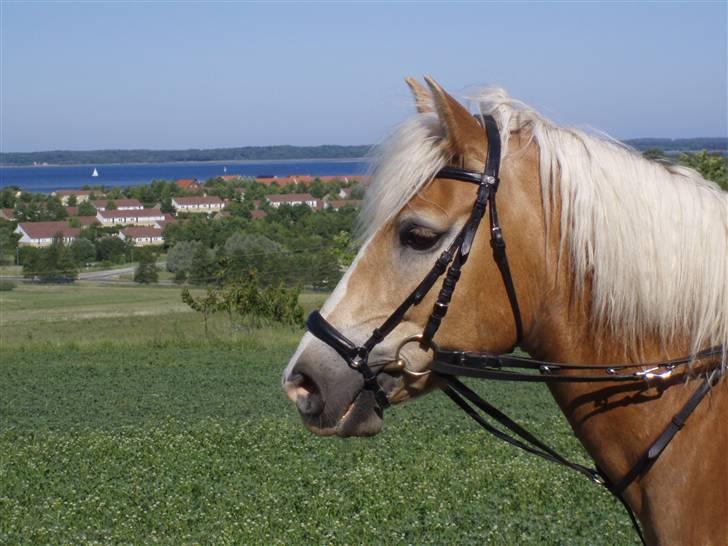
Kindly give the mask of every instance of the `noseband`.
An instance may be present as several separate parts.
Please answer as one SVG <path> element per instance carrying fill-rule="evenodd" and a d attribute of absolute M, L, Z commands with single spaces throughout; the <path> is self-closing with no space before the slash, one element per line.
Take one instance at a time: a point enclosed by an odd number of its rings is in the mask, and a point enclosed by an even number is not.
<path fill-rule="evenodd" d="M 420 376 L 434 372 L 448 381 L 444 391 L 454 402 L 487 431 L 504 441 L 547 460 L 561 464 L 585 475 L 595 482 L 606 487 L 625 507 L 640 538 L 645 542 L 632 510 L 621 495 L 633 481 L 647 472 L 707 393 L 722 377 L 724 369 L 720 364 L 709 369 L 703 382 L 658 438 L 622 479 L 615 483 L 611 482 L 600 468 L 592 469 L 567 460 L 491 405 L 458 380 L 455 376 L 467 376 L 485 379 L 551 383 L 560 382 L 639 382 L 643 384 L 653 380 L 667 380 L 672 374 L 673 370 L 694 361 L 714 357 L 723 353 L 723 346 L 713 347 L 690 357 L 656 363 L 601 365 L 571 364 L 544 361 L 504 354 L 498 355 L 439 348 L 433 339 L 447 311 L 486 209 L 490 209 L 490 241 L 493 257 L 500 271 L 515 322 L 515 338 L 512 349 L 520 343 L 523 332 L 521 314 L 506 254 L 506 245 L 499 222 L 496 204 L 501 154 L 501 140 L 497 124 L 491 115 L 475 115 L 476 119 L 485 130 L 488 148 L 484 171 L 480 173 L 452 167 L 444 167 L 432 177 L 455 180 L 477 185 L 477 197 L 467 222 L 416 288 L 370 336 L 362 345 L 357 346 L 331 324 L 316 310 L 309 315 L 306 323 L 309 332 L 336 351 L 352 369 L 360 373 L 364 381 L 363 390 L 372 391 L 380 411 L 391 405 L 368 362 L 371 351 L 385 339 L 402 321 L 409 310 L 420 303 L 444 273 L 445 278 L 422 334 L 404 340 L 397 351 L 395 368 L 412 376 Z M 416 340 L 424 350 L 432 349 L 434 353 L 431 369 L 424 372 L 410 371 L 398 356 L 402 346 Z M 475 408 L 482 411 L 517 437 L 505 433 L 484 420 Z M 560 371 L 568 371 L 569 375 L 553 375 Z"/>

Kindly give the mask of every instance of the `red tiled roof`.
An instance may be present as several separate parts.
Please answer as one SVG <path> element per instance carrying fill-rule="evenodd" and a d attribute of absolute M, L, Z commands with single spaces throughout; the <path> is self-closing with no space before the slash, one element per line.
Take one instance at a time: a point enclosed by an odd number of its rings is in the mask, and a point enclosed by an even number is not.
<path fill-rule="evenodd" d="M 316 198 L 311 195 L 307 193 L 294 193 L 290 194 L 278 194 L 266 195 L 266 199 L 272 202 L 284 203 L 297 202 L 312 201 L 316 201 Z"/>
<path fill-rule="evenodd" d="M 180 197 L 176 196 L 172 198 L 177 204 L 183 205 L 190 205 L 213 204 L 223 204 L 223 201 L 217 196 L 208 196 L 186 197 Z"/>
<path fill-rule="evenodd" d="M 328 201 L 329 206 L 334 209 L 338 209 L 347 206 L 358 207 L 363 204 L 363 200 L 343 199 L 345 200 L 334 200 Z"/>
<path fill-rule="evenodd" d="M 150 208 L 152 209 L 132 210 L 111 210 L 99 211 L 98 214 L 105 218 L 132 217 L 146 218 L 162 216 L 161 210 L 158 208 Z"/>
<path fill-rule="evenodd" d="M 78 214 L 78 207 L 74 206 L 66 206 L 65 209 L 68 216 L 77 216 Z"/>
<path fill-rule="evenodd" d="M 251 218 L 254 220 L 262 219 L 268 216 L 267 212 L 263 210 L 255 210 L 251 211 Z"/>
<path fill-rule="evenodd" d="M 289 179 L 286 177 L 256 177 L 256 182 L 269 185 L 275 183 L 280 185 L 284 185 L 288 183 L 287 180 Z"/>
<path fill-rule="evenodd" d="M 136 199 L 131 199 L 124 199 L 102 200 L 95 200 L 91 201 L 92 205 L 97 208 L 101 207 L 105 208 L 109 202 L 113 202 L 117 208 L 122 207 L 138 207 L 143 205 Z"/>
<path fill-rule="evenodd" d="M 176 181 L 176 185 L 181 188 L 187 188 L 195 186 L 199 186 L 197 179 L 193 178 L 189 179 L 177 179 Z"/>
<path fill-rule="evenodd" d="M 14 209 L 10 208 L 3 208 L 1 209 L 0 210 L 0 217 L 10 220 L 14 218 Z"/>
<path fill-rule="evenodd" d="M 48 221 L 46 222 L 27 222 L 21 223 L 17 226 L 24 231 L 31 239 L 38 239 L 53 238 L 58 232 L 62 233 L 64 237 L 77 237 L 82 229 L 70 227 L 68 223 L 64 221 Z"/>
<path fill-rule="evenodd" d="M 127 237 L 133 238 L 152 237 L 162 237 L 162 230 L 157 228 L 152 227 L 140 226 L 136 226 L 132 227 L 123 228 L 122 233 Z"/>
<path fill-rule="evenodd" d="M 83 216 L 75 218 L 83 227 L 99 223 L 95 216 Z"/>

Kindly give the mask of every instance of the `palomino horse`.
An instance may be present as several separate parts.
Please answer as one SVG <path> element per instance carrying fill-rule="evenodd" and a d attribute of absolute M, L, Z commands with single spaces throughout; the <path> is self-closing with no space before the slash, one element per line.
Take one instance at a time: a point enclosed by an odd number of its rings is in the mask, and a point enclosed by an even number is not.
<path fill-rule="evenodd" d="M 610 483 L 619 483 L 673 420 L 677 423 L 659 459 L 627 482 L 622 495 L 642 523 L 649 544 L 728 544 L 728 380 L 719 375 L 687 420 L 678 418 L 708 374 L 725 370 L 728 341 L 728 195 L 693 171 L 650 161 L 615 142 L 556 126 L 498 89 L 483 92 L 472 101 L 482 119 L 498 126 L 484 131 L 482 124 L 430 78 L 428 90 L 409 79 L 419 114 L 401 125 L 381 148 L 362 220 L 363 244 L 356 259 L 309 328 L 324 342 L 307 332 L 283 374 L 283 388 L 297 406 L 306 427 L 317 435 L 362 436 L 377 434 L 382 426 L 382 408 L 446 386 L 446 377 L 436 372 L 436 347 L 454 347 L 496 356 L 510 351 L 516 343 L 539 361 L 588 364 L 579 371 L 540 366 L 540 373 L 609 375 L 612 362 L 627 364 L 641 381 L 550 383 L 550 389 L 574 431 Z M 405 342 L 423 333 L 441 289 L 439 280 L 425 293 L 401 301 L 431 276 L 436 259 L 454 246 L 461 256 L 467 235 L 470 259 L 443 306 L 447 312 L 436 335 Z M 491 155 L 500 154 L 500 184 L 492 186 L 493 203 L 485 213 L 482 228 L 470 229 L 483 185 L 467 184 L 451 172 L 488 172 L 493 163 Z M 508 243 L 507 272 L 489 248 L 499 227 Z M 641 364 L 687 356 L 688 365 L 651 370 Z M 695 357 L 713 345 L 719 348 L 708 358 Z M 495 188 L 500 206 L 495 217 Z"/>

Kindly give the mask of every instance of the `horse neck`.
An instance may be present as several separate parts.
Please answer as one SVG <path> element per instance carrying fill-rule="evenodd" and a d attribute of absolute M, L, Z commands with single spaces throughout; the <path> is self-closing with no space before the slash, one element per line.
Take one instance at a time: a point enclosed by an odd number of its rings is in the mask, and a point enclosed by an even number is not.
<path fill-rule="evenodd" d="M 641 389 L 641 385 L 603 383 L 552 384 L 550 389 L 576 435 L 596 462 L 614 482 L 619 481 L 632 467 L 685 404 L 695 387 L 681 375 L 661 388 Z M 605 329 L 595 329 L 588 310 L 589 292 L 588 282 L 584 294 L 575 295 L 567 264 L 562 264 L 558 279 L 544 294 L 541 304 L 533 312 L 523 347 L 536 358 L 547 361 L 590 364 L 633 363 L 649 363 L 687 355 L 689 348 L 687 341 L 666 347 L 653 340 L 643 339 L 639 352 L 627 350 L 622 340 Z M 659 534 L 669 528 L 670 510 L 665 508 L 668 503 L 686 502 L 704 476 L 688 474 L 697 470 L 701 472 L 722 460 L 721 450 L 728 448 L 728 436 L 722 430 L 717 416 L 728 411 L 726 396 L 728 386 L 725 381 L 718 388 L 710 410 L 703 406 L 693 417 L 692 431 L 679 433 L 671 449 L 666 451 L 644 479 L 631 486 L 625 496 L 648 529 L 648 536 L 660 543 Z M 714 435 L 702 434 L 715 425 Z M 691 468 L 691 457 L 699 457 Z M 703 485 L 710 490 L 710 483 Z"/>

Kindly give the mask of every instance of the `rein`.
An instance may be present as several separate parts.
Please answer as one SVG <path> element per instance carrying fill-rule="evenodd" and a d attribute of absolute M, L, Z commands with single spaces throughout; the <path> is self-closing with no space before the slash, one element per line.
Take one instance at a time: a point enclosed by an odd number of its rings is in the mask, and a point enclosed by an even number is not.
<path fill-rule="evenodd" d="M 720 364 L 709 369 L 703 381 L 687 402 L 634 466 L 616 483 L 611 482 L 600 468 L 589 468 L 566 459 L 459 381 L 456 376 L 523 382 L 562 383 L 628 382 L 644 385 L 670 378 L 675 370 L 695 361 L 717 356 L 723 353 L 723 346 L 713 347 L 688 357 L 654 363 L 598 365 L 559 363 L 505 354 L 498 355 L 440 348 L 433 339 L 447 311 L 486 209 L 490 210 L 490 242 L 493 256 L 501 275 L 514 318 L 516 338 L 513 347 L 520 343 L 523 333 L 521 313 L 506 254 L 506 246 L 498 218 L 496 203 L 501 153 L 500 134 L 494 118 L 489 115 L 476 115 L 486 133 L 488 150 L 483 174 L 452 167 L 442 168 L 433 178 L 445 178 L 478 185 L 477 196 L 467 222 L 418 285 L 362 345 L 358 346 L 343 335 L 316 310 L 309 315 L 306 323 L 309 332 L 336 351 L 352 369 L 360 373 L 364 381 L 362 389 L 372 392 L 380 413 L 391 404 L 377 380 L 378 373 L 391 370 L 418 377 L 434 373 L 446 380 L 445 394 L 490 434 L 518 448 L 581 473 L 594 482 L 607 488 L 624 506 L 641 541 L 645 543 L 641 529 L 632 510 L 622 495 L 633 481 L 647 472 L 710 390 L 722 377 L 724 369 Z M 419 304 L 444 273 L 445 278 L 422 334 L 403 340 L 397 350 L 395 362 L 374 372 L 368 362 L 371 351 L 387 337 L 401 322 L 409 309 Z M 402 346 L 417 341 L 423 350 L 432 349 L 434 354 L 431 369 L 424 371 L 416 371 L 408 368 L 406 360 L 399 357 Z M 512 433 L 508 434 L 486 421 L 477 410 L 482 412 Z M 572 375 L 553 375 L 561 371 L 576 372 Z"/>

